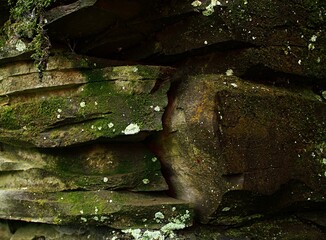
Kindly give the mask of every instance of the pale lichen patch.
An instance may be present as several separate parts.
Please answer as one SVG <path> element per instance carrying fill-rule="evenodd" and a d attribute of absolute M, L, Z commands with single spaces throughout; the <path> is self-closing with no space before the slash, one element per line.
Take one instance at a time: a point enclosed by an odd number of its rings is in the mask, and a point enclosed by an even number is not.
<path fill-rule="evenodd" d="M 140 132 L 140 127 L 136 124 L 132 123 L 128 125 L 122 132 L 123 133 L 126 135 L 131 135 L 136 134 Z"/>

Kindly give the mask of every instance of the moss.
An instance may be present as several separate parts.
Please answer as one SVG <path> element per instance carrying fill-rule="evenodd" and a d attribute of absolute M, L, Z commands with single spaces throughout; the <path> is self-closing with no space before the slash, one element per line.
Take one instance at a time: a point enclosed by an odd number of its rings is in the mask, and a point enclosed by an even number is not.
<path fill-rule="evenodd" d="M 32 56 L 38 69 L 40 74 L 40 78 L 42 78 L 42 73 L 46 68 L 47 63 L 51 44 L 44 28 L 46 21 L 44 17 L 44 10 L 51 5 L 55 1 L 51 0 L 20 0 L 14 1 L 8 0 L 10 7 L 11 5 L 10 14 L 10 19 L 6 25 L 6 32 L 9 40 L 11 38 L 28 39 L 32 39 L 30 46 L 30 49 L 34 51 L 34 55 L 33 53 Z"/>
<path fill-rule="evenodd" d="M 19 124 L 15 115 L 15 112 L 13 108 L 9 106 L 3 106 L 2 108 L 1 106 L 0 117 L 0 122 L 2 127 L 7 129 L 12 130 L 18 129 L 20 128 Z"/>

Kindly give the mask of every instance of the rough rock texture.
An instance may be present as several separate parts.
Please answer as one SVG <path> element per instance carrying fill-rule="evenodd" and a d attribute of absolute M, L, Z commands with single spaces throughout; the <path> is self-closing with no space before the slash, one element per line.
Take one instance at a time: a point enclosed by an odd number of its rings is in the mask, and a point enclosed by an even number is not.
<path fill-rule="evenodd" d="M 121 144 L 115 143 L 113 144 L 97 144 L 95 145 L 56 150 L 49 149 L 43 150 L 16 148 L 9 147 L 4 145 L 0 154 L 0 189 L 26 189 L 39 192 L 46 191 L 52 192 L 55 191 L 80 190 L 96 190 L 100 189 L 115 190 L 128 189 L 134 191 L 160 191 L 167 190 L 168 187 L 160 171 L 160 164 L 157 158 L 143 144 L 139 143 L 132 144 L 130 143 Z"/>
<path fill-rule="evenodd" d="M 51 70 L 46 73 L 41 81 L 38 77 L 38 73 L 32 70 L 30 65 L 21 64 L 14 66 L 3 67 L 0 93 L 3 100 L 2 107 L 0 111 L 1 141 L 15 144 L 28 143 L 38 147 L 60 147 L 72 145 L 102 138 L 112 138 L 146 132 L 162 130 L 161 118 L 163 111 L 167 103 L 166 93 L 170 83 L 161 83 L 159 88 L 155 88 L 168 72 L 172 72 L 171 68 L 148 66 L 122 66 L 85 70 L 76 70 L 70 67 L 75 63 L 69 63 L 64 67 L 60 66 L 63 62 L 55 59 Z M 17 73 L 11 71 L 15 69 Z M 143 138 L 145 134 L 140 134 Z"/>
<path fill-rule="evenodd" d="M 10 16 L 14 4 L 8 5 L 6 0 L 0 2 L 0 125 L 0 220 L 0 234 L 6 239 L 174 239 L 322 239 L 325 234 L 326 158 L 326 104 L 326 60 L 326 2 L 322 0 L 237 0 L 231 1 L 201 0 L 150 0 L 57 0 L 41 12 L 37 7 L 16 17 Z M 33 62 L 34 52 L 51 57 Z M 41 39 L 48 34 L 51 44 L 50 52 L 45 51 L 48 45 Z M 35 64 L 47 63 L 47 69 L 41 73 Z M 179 230 L 191 225 L 194 218 L 195 225 L 183 231 Z M 122 233 L 111 228 L 122 228 Z"/>
<path fill-rule="evenodd" d="M 185 226 L 192 223 L 192 208 L 188 203 L 165 196 L 161 193 L 153 194 L 136 194 L 129 191 L 147 192 L 168 190 L 168 186 L 160 170 L 160 163 L 157 158 L 148 148 L 143 140 L 151 134 L 162 129 L 162 115 L 167 104 L 168 77 L 174 72 L 174 68 L 140 65 L 114 66 L 117 62 L 72 55 L 63 55 L 59 53 L 49 59 L 47 71 L 41 80 L 31 62 L 22 61 L 11 64 L 4 64 L 1 69 L 1 79 L 0 138 L 2 142 L 0 154 L 0 195 L 1 201 L 0 218 L 5 219 L 56 224 L 64 224 L 103 225 L 115 228 L 141 227 L 158 228 L 178 217 L 181 212 L 190 216 L 181 223 Z M 154 218 L 157 213 L 162 214 L 158 219 Z M 127 190 L 130 192 L 121 192 L 116 190 Z"/>
<path fill-rule="evenodd" d="M 179 214 L 189 214 L 189 218 L 183 224 L 191 225 L 190 211 L 189 210 L 190 206 L 181 201 L 160 195 L 153 195 L 125 192 L 103 191 L 69 192 L 45 193 L 37 193 L 21 191 L 1 190 L 0 199 L 1 203 L 0 212 L 0 218 L 8 218 L 12 220 L 18 220 L 56 224 L 76 224 L 87 225 L 91 224 L 99 226 L 104 225 L 119 229 L 131 227 L 135 228 L 139 227 L 158 228 L 168 223 L 173 218 L 177 218 Z"/>
<path fill-rule="evenodd" d="M 232 202 L 232 196 L 220 206 L 223 195 L 228 192 L 243 190 L 259 194 L 269 195 L 275 193 L 283 185 L 293 181 L 280 195 L 288 197 L 287 201 L 272 197 L 272 204 L 261 209 L 257 205 L 255 210 L 271 212 L 287 207 L 295 202 L 307 201 L 312 202 L 325 202 L 326 186 L 326 172 L 324 160 L 326 107 L 320 96 L 299 88 L 288 89 L 246 82 L 234 76 L 216 75 L 199 75 L 182 82 L 175 93 L 165 117 L 166 131 L 158 145 L 160 159 L 164 164 L 176 197 L 194 203 L 202 218 L 202 222 L 213 222 L 226 224 L 224 213 L 239 214 L 239 206 Z M 290 186 L 304 185 L 294 193 Z M 250 202 L 254 202 L 254 196 L 251 197 Z M 237 199 L 237 194 L 233 193 L 233 197 Z"/>

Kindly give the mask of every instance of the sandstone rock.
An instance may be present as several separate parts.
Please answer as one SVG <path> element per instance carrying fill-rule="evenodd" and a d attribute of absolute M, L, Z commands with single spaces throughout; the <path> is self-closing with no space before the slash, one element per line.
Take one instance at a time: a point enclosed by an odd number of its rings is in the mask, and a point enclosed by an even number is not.
<path fill-rule="evenodd" d="M 286 191 L 281 194 L 286 200 L 277 197 L 272 199 L 274 210 L 291 206 L 294 202 L 325 201 L 326 184 L 324 159 L 325 139 L 325 104 L 319 96 L 310 91 L 298 88 L 292 90 L 257 84 L 243 81 L 233 76 L 217 75 L 199 75 L 181 83 L 171 98 L 172 102 L 165 116 L 166 131 L 162 138 L 157 151 L 163 164 L 171 188 L 177 198 L 193 202 L 203 222 L 212 222 L 235 207 L 235 214 L 242 214 L 238 207 L 242 195 L 244 203 L 246 191 L 254 193 L 248 199 L 256 199 L 255 194 L 262 195 L 272 195 L 283 185 L 295 180 L 304 184 L 298 188 L 291 198 L 291 183 Z M 226 193 L 233 193 L 232 197 L 225 202 L 230 205 L 220 205 Z"/>
<path fill-rule="evenodd" d="M 160 164 L 156 157 L 141 143 L 132 144 L 128 143 L 116 144 L 95 144 L 86 146 L 56 150 L 40 150 L 3 146 L 0 155 L 0 189 L 26 189 L 36 192 L 46 192 L 64 191 L 80 189 L 89 190 L 110 189 L 108 190 L 126 189 L 134 191 L 163 191 L 169 189 L 160 171 Z"/>
<path fill-rule="evenodd" d="M 166 93 L 169 87 L 169 83 L 165 81 L 174 70 L 167 67 L 145 66 L 122 66 L 110 67 L 88 70 L 54 70 L 45 72 L 42 81 L 38 78 L 38 73 L 29 70 L 28 65 L 22 68 L 22 72 L 5 75 L 1 82 L 0 92 L 2 99 L 2 106 L 0 110 L 1 141 L 13 144 L 23 143 L 41 147 L 63 147 L 95 140 L 101 138 L 111 139 L 119 137 L 123 139 L 142 139 L 152 131 L 162 130 L 161 118 L 167 102 Z M 9 71 L 4 69 L 3 72 Z"/>
<path fill-rule="evenodd" d="M 90 225 L 103 226 L 109 226 L 114 228 L 123 229 L 133 227 L 159 228 L 173 221 L 173 219 L 183 219 L 185 227 L 191 225 L 193 214 L 191 210 L 191 206 L 183 201 L 174 199 L 163 195 L 144 194 L 127 192 L 99 191 L 85 191 L 46 193 L 37 193 L 20 191 L 0 190 L 0 217 L 4 219 L 21 220 L 31 222 L 35 222 L 55 224 L 78 224 L 82 226 Z"/>

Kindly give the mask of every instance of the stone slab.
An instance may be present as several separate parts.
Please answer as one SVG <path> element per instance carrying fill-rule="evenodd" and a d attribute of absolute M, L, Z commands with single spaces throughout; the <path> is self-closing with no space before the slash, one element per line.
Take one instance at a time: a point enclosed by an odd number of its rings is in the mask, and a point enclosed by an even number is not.
<path fill-rule="evenodd" d="M 16 148 L 3 145 L 0 154 L 0 189 L 25 189 L 36 192 L 45 192 L 64 191 L 81 189 L 86 190 L 92 190 L 107 189 L 111 190 L 126 189 L 133 191 L 163 191 L 169 189 L 162 175 L 160 163 L 155 155 L 148 150 L 144 144 L 138 143 L 133 144 L 129 143 L 117 143 L 115 144 L 96 144 L 79 147 L 65 149 L 51 150 Z"/>
<path fill-rule="evenodd" d="M 133 65 L 135 66 L 120 66 L 97 69 L 79 70 L 75 69 L 69 70 L 55 70 L 44 73 L 44 77 L 41 82 L 37 73 L 31 72 L 24 68 L 21 73 L 16 73 L 3 78 L 0 84 L 1 99 L 0 114 L 0 141 L 11 144 L 23 144 L 40 147 L 64 147 L 96 140 L 102 138 L 115 140 L 119 137 L 126 141 L 134 140 L 138 141 L 143 139 L 151 132 L 162 130 L 162 116 L 167 103 L 167 93 L 170 84 L 167 80 L 174 72 L 172 68 L 165 67 Z"/>
<path fill-rule="evenodd" d="M 143 194 L 127 192 L 103 191 L 80 191 L 68 192 L 46 193 L 37 193 L 22 191 L 8 191 L 0 190 L 0 218 L 4 219 L 19 220 L 30 222 L 48 223 L 58 225 L 71 224 L 104 226 L 121 229 L 142 227 L 145 228 L 159 228 L 176 219 L 183 216 L 185 226 L 190 226 L 192 223 L 193 214 L 191 206 L 183 201 L 158 194 Z"/>

